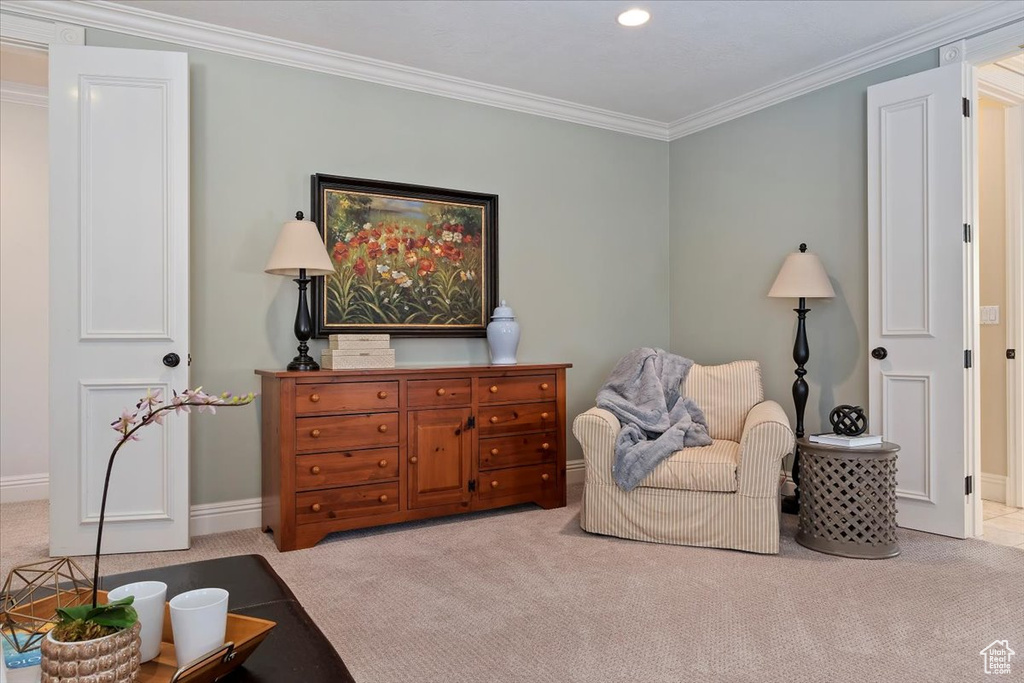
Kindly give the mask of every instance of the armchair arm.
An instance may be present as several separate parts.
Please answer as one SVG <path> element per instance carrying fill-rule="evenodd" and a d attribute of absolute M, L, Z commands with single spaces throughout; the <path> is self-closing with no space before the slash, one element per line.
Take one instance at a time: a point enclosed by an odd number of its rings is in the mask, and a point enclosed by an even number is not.
<path fill-rule="evenodd" d="M 582 447 L 584 454 L 586 476 L 587 480 L 607 484 L 613 484 L 612 471 L 616 438 L 620 430 L 620 424 L 617 418 L 609 411 L 595 407 L 577 416 L 574 421 L 572 431 Z"/>
<path fill-rule="evenodd" d="M 794 450 L 795 438 L 786 414 L 777 402 L 768 400 L 755 405 L 749 412 L 745 421 L 740 444 L 740 460 L 737 473 L 738 485 L 737 494 L 758 498 L 770 498 L 778 495 L 780 479 L 781 463 L 785 456 Z"/>

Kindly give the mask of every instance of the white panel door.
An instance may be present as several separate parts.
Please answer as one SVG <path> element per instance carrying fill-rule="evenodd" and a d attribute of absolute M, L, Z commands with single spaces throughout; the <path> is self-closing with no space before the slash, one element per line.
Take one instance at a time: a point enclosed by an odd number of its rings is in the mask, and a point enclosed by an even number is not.
<path fill-rule="evenodd" d="M 160 389 L 165 397 L 188 384 L 188 67 L 186 54 L 78 46 L 51 46 L 50 57 L 50 551 L 52 555 L 88 554 L 94 551 L 105 466 L 118 435 L 109 425 L 126 408 L 132 408 L 148 388 Z M 117 457 L 111 480 L 103 542 L 104 552 L 115 553 L 187 548 L 189 544 L 188 427 L 186 415 L 175 415 L 140 432 L 141 440 L 124 445 Z M 181 359 L 174 368 L 163 361 L 172 352 Z"/>
<path fill-rule="evenodd" d="M 897 487 L 898 522 L 903 527 L 964 538 L 969 499 L 965 494 L 967 431 L 965 427 L 965 396 L 970 378 L 965 366 L 965 279 L 970 275 L 964 241 L 964 224 L 969 222 L 964 199 L 965 157 L 964 144 L 967 121 L 963 113 L 963 67 L 958 63 L 868 87 L 868 215 L 869 373 L 869 411 L 872 428 L 899 445 Z"/>

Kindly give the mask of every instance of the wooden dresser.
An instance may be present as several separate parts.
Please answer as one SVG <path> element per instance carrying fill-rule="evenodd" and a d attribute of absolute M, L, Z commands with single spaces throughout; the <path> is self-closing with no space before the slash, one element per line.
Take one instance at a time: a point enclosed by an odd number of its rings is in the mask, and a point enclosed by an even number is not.
<path fill-rule="evenodd" d="M 256 371 L 262 378 L 262 525 L 273 532 L 277 547 L 283 551 L 310 547 L 332 532 L 532 502 L 549 509 L 566 505 L 565 462 L 565 371 L 571 364 L 542 365 L 409 367 L 395 369 L 303 372 Z"/>

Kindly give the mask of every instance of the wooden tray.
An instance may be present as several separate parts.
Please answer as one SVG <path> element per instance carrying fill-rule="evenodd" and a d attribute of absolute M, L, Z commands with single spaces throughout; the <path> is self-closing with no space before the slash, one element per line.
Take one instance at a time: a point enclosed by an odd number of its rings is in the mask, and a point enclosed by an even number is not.
<path fill-rule="evenodd" d="M 169 605 L 165 603 L 163 635 L 163 640 L 160 651 L 156 658 L 140 666 L 139 683 L 212 683 L 243 664 L 248 657 L 276 625 L 275 622 L 228 612 L 225 637 L 226 642 L 223 646 L 181 668 L 177 667 Z M 38 615 L 55 612 L 56 604 L 55 596 L 49 596 L 29 604 L 16 611 Z M 107 592 L 100 590 L 97 595 L 105 600 Z"/>

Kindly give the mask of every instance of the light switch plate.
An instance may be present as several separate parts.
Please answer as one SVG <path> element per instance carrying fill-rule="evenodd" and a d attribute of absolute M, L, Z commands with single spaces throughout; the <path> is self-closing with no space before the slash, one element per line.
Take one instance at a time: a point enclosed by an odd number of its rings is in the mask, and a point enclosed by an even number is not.
<path fill-rule="evenodd" d="M 999 324 L 999 306 L 980 306 L 980 323 L 983 325 L 995 325 Z"/>

